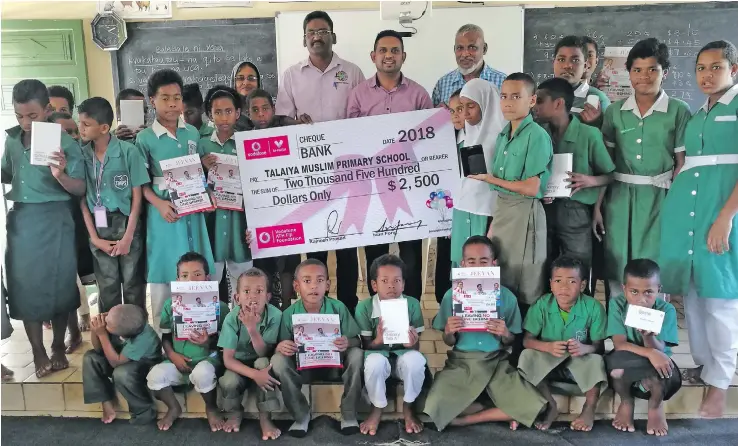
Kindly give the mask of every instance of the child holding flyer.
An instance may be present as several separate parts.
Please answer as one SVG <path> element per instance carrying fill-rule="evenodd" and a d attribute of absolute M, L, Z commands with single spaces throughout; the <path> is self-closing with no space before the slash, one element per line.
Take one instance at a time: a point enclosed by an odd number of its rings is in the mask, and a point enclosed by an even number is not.
<path fill-rule="evenodd" d="M 608 311 L 607 336 L 612 339 L 615 349 L 605 356 L 607 374 L 610 378 L 610 384 L 621 400 L 612 424 L 619 431 L 634 432 L 635 428 L 633 422 L 634 398 L 644 399 L 648 400 L 648 419 L 646 431 L 649 435 L 664 436 L 669 432 L 662 402 L 668 400 L 681 388 L 682 380 L 680 370 L 671 358 L 671 347 L 679 344 L 676 311 L 673 305 L 657 297 L 661 292 L 659 265 L 648 259 L 633 259 L 625 266 L 623 290 L 624 294 L 610 299 Z M 646 331 L 625 325 L 628 309 L 635 306 L 656 310 L 664 313 L 660 331 Z"/>
<path fill-rule="evenodd" d="M 525 348 L 520 357 L 518 368 L 522 376 L 540 390 L 549 403 L 545 418 L 535 426 L 541 430 L 547 430 L 559 414 L 556 402 L 551 393 L 551 388 L 555 387 L 566 394 L 585 395 L 586 399 L 580 415 L 571 424 L 572 430 L 587 431 L 592 430 L 597 402 L 607 380 L 603 358 L 607 316 L 604 307 L 595 299 L 582 292 L 586 286 L 585 271 L 583 263 L 576 258 L 561 256 L 552 263 L 550 280 L 552 292 L 540 297 L 529 310 L 523 325 L 525 331 L 524 344 Z"/>
<path fill-rule="evenodd" d="M 444 369 L 436 373 L 424 409 L 440 431 L 450 424 L 459 426 L 496 421 L 509 421 L 511 429 L 516 430 L 519 422 L 530 427 L 546 407 L 547 402 L 532 385 L 523 379 L 514 367 L 510 365 L 506 349 L 511 345 L 516 334 L 521 332 L 521 319 L 516 296 L 503 285 L 500 290 L 499 318 L 487 320 L 486 331 L 463 331 L 465 321 L 459 316 L 452 316 L 452 290 L 448 290 L 441 304 L 439 312 L 433 321 L 433 328 L 443 332 L 443 342 L 451 348 Z M 464 244 L 461 268 L 494 267 L 497 263 L 493 243 L 485 236 L 472 236 Z M 494 405 L 492 409 L 477 402 L 481 395 L 488 396 Z"/>
<path fill-rule="evenodd" d="M 212 271 L 213 258 L 203 213 L 195 213 L 184 216 L 178 215 L 167 188 L 160 162 L 197 153 L 197 142 L 200 138 L 197 130 L 183 121 L 180 117 L 183 109 L 182 96 L 182 78 L 173 70 L 161 70 L 154 73 L 148 80 L 148 92 L 150 101 L 156 111 L 156 118 L 152 126 L 143 130 L 137 135 L 136 144 L 146 157 L 153 184 L 143 186 L 144 196 L 148 202 L 147 223 L 147 277 L 150 288 L 154 326 L 158 327 L 163 304 L 170 296 L 170 283 L 177 279 L 174 267 L 181 256 L 187 252 L 197 252 L 204 256 Z"/>
<path fill-rule="evenodd" d="M 311 382 L 319 376 L 331 379 L 337 378 L 339 368 L 317 368 L 307 372 L 299 372 L 295 356 L 299 350 L 293 327 L 293 316 L 316 315 L 338 315 L 341 336 L 332 340 L 336 351 L 340 353 L 340 362 L 338 366 L 343 369 L 341 373 L 344 385 L 344 391 L 341 402 L 341 432 L 345 435 L 359 433 L 359 426 L 356 416 L 356 408 L 361 396 L 362 384 L 361 374 L 364 356 L 360 347 L 359 328 L 345 305 L 336 299 L 328 298 L 326 294 L 330 285 L 327 268 L 322 262 L 316 259 L 308 259 L 299 264 L 295 272 L 294 288 L 301 298 L 283 313 L 278 344 L 271 363 L 280 385 L 285 405 L 295 421 L 287 432 L 294 437 L 303 437 L 307 434 L 311 415 L 308 401 L 302 392 L 302 384 Z"/>
<path fill-rule="evenodd" d="M 187 339 L 179 330 L 184 330 L 186 323 L 182 323 L 181 307 L 182 301 L 178 300 L 175 309 L 171 298 L 164 302 L 161 316 L 160 327 L 162 335 L 162 344 L 167 360 L 153 367 L 147 376 L 147 385 L 157 398 L 167 405 L 166 415 L 157 423 L 159 430 L 167 431 L 180 415 L 182 410 L 173 390 L 174 386 L 193 384 L 196 391 L 200 393 L 205 403 L 208 422 L 213 432 L 223 429 L 223 420 L 217 408 L 217 375 L 222 371 L 222 363 L 216 348 L 218 336 L 217 332 L 209 335 L 207 329 L 201 330 L 192 329 Z M 204 257 L 197 253 L 191 252 L 183 255 L 177 263 L 177 276 L 179 282 L 204 282 L 210 280 L 208 265 Z M 208 304 L 219 306 L 215 311 L 219 331 L 229 311 L 227 304 L 218 302 Z"/>
<path fill-rule="evenodd" d="M 406 433 L 420 433 L 424 427 L 413 413 L 413 404 L 422 390 L 425 376 L 426 359 L 419 351 L 419 336 L 425 329 L 420 303 L 416 298 L 404 295 L 404 262 L 397 256 L 385 254 L 373 260 L 370 270 L 370 277 L 377 292 L 371 299 L 365 299 L 359 302 L 355 313 L 365 351 L 364 366 L 364 379 L 368 395 L 372 408 L 370 415 L 360 426 L 361 434 L 375 435 L 384 409 L 387 405 L 386 380 L 391 376 L 399 378 L 404 384 L 403 413 Z M 386 331 L 385 318 L 383 318 L 381 302 L 390 300 L 405 300 L 410 324 L 408 331 L 409 342 L 402 344 L 387 344 L 384 335 Z"/>
<path fill-rule="evenodd" d="M 212 217 L 209 234 L 214 256 L 215 266 L 214 280 L 220 281 L 224 273 L 227 274 L 231 293 L 237 292 L 237 282 L 240 275 L 252 266 L 251 253 L 242 236 L 246 227 L 245 213 L 243 211 L 243 195 L 236 196 L 236 203 L 219 203 L 217 190 L 214 195 L 216 210 Z M 210 181 L 219 176 L 224 176 L 229 172 L 217 171 L 218 166 L 225 166 L 218 163 L 218 155 L 227 155 L 235 158 L 236 166 L 238 165 L 234 136 L 234 127 L 241 113 L 241 103 L 239 93 L 227 86 L 216 86 L 209 90 L 205 99 L 205 108 L 215 128 L 211 135 L 201 138 L 198 145 L 198 151 L 202 157 L 202 162 L 207 170 Z M 240 193 L 240 182 L 237 187 Z"/>
<path fill-rule="evenodd" d="M 270 297 L 269 288 L 269 279 L 263 271 L 252 267 L 238 278 L 237 299 L 238 304 L 225 320 L 218 346 L 222 348 L 226 371 L 219 381 L 219 386 L 222 398 L 222 409 L 228 413 L 223 430 L 227 432 L 239 432 L 249 388 L 257 392 L 257 405 L 259 412 L 259 421 L 262 433 L 262 440 L 277 439 L 282 433 L 270 420 L 270 412 L 279 410 L 280 406 L 276 390 L 281 383 L 270 375 L 271 366 L 268 358 L 277 342 L 282 315 L 280 310 L 268 303 Z"/>

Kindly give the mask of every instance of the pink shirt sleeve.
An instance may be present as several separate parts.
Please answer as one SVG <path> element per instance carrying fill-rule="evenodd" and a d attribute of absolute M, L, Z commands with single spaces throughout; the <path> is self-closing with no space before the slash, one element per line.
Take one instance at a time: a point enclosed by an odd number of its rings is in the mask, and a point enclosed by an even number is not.
<path fill-rule="evenodd" d="M 359 94 L 358 90 L 360 89 L 362 84 L 359 84 L 353 88 L 351 92 L 348 100 L 347 111 L 347 118 L 355 118 L 360 116 L 360 110 L 361 112 L 359 101 Z"/>
<path fill-rule="evenodd" d="M 434 108 L 433 103 L 430 96 L 427 92 L 423 87 L 420 87 L 422 91 L 421 95 L 419 99 L 418 110 L 421 110 Z"/>
<path fill-rule="evenodd" d="M 296 107 L 292 91 L 292 73 L 290 67 L 285 72 L 279 86 L 276 104 L 275 105 L 275 115 L 280 115 L 287 116 L 291 118 L 296 118 Z"/>

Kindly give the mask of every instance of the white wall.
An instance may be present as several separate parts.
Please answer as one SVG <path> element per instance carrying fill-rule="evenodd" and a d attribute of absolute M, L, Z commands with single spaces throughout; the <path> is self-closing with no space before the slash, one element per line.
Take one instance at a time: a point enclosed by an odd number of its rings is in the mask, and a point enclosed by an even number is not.
<path fill-rule="evenodd" d="M 431 16 L 427 15 L 412 24 L 419 31 L 412 37 L 404 39 L 407 58 L 403 68 L 404 74 L 422 85 L 431 93 L 436 81 L 443 75 L 456 67 L 453 49 L 455 34 L 459 27 L 472 22 L 482 28 L 489 48 L 485 60 L 492 67 L 508 74 L 522 70 L 523 58 L 523 8 L 515 6 L 502 7 L 449 8 L 434 9 Z M 342 57 L 358 65 L 367 77 L 377 71 L 369 56 L 377 33 L 386 29 L 405 31 L 396 20 L 390 21 L 381 21 L 379 11 L 328 11 L 333 21 L 338 43 L 334 47 L 334 51 Z M 302 44 L 302 23 L 307 12 L 285 12 L 277 15 L 277 50 L 280 75 L 289 66 L 307 58 L 308 53 Z"/>

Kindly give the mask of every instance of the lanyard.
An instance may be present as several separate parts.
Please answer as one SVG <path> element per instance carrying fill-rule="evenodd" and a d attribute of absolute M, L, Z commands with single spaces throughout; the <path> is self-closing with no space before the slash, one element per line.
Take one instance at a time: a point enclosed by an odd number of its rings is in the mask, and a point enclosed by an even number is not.
<path fill-rule="evenodd" d="M 101 206 L 101 190 L 100 188 L 102 180 L 104 168 L 107 160 L 107 156 L 103 157 L 105 162 L 100 162 L 93 153 L 94 158 L 93 169 L 94 175 L 96 179 L 96 206 Z M 100 171 L 98 176 L 97 169 L 97 164 L 100 163 Z"/>

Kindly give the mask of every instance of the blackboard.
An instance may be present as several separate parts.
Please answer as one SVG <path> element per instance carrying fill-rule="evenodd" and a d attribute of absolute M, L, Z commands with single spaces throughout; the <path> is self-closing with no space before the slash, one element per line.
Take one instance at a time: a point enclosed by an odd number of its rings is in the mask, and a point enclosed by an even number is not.
<path fill-rule="evenodd" d="M 203 97 L 211 87 L 221 84 L 231 85 L 232 68 L 238 61 L 248 61 L 256 64 L 262 78 L 261 86 L 275 98 L 277 93 L 276 27 L 274 18 L 250 19 L 196 20 L 190 21 L 141 22 L 127 24 L 128 39 L 119 50 L 111 54 L 116 95 L 121 89 L 134 88 L 147 94 L 146 87 L 149 76 L 155 71 L 166 68 L 179 72 L 185 84 L 199 83 Z"/>
<path fill-rule="evenodd" d="M 703 3 L 699 4 L 666 4 L 656 5 L 572 8 L 554 8 L 526 9 L 524 21 L 524 71 L 534 76 L 537 83 L 553 76 L 552 66 L 554 46 L 561 37 L 572 34 L 589 36 L 596 40 L 600 48 L 600 69 L 602 65 L 604 46 L 633 46 L 637 41 L 654 36 L 669 46 L 671 67 L 663 86 L 664 90 L 671 96 L 687 101 L 693 112 L 704 104 L 705 98 L 694 81 L 696 56 L 700 48 L 711 41 L 723 39 L 738 44 L 738 3 Z"/>

